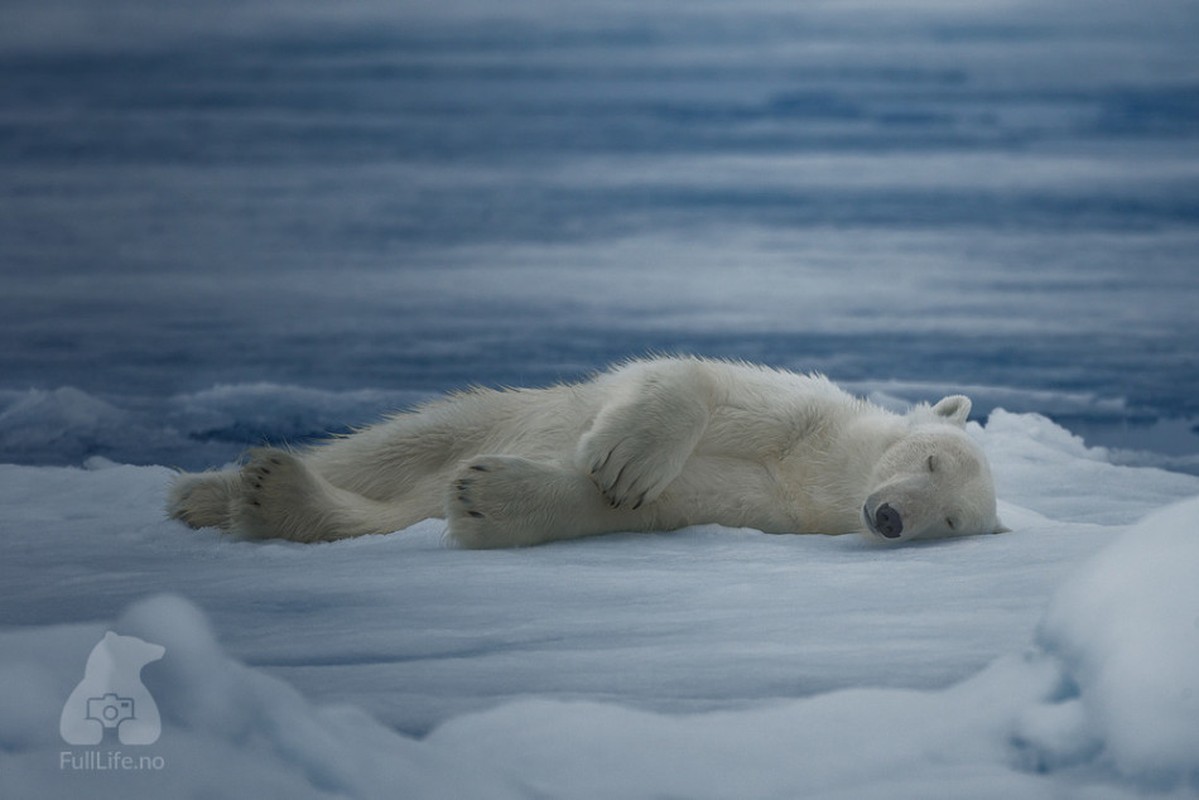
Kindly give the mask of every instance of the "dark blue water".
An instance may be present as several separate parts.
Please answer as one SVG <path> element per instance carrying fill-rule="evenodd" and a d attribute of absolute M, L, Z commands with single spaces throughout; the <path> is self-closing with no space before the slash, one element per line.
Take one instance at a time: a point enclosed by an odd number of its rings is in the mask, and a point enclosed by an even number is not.
<path fill-rule="evenodd" d="M 89 456 L 200 466 L 264 439 L 294 441 L 466 383 L 535 384 L 580 377 L 612 360 L 653 352 L 694 352 L 825 371 L 836 379 L 910 400 L 967 389 L 981 418 L 994 406 L 1046 413 L 1096 443 L 1156 453 L 1140 460 L 1199 471 L 1199 263 L 1199 13 L 1180 1 L 1131 6 L 1059 2 L 1016 8 L 904 6 L 678 3 L 636 7 L 459 4 L 440 12 L 394 5 L 356 13 L 303 7 L 280 19 L 276 8 L 202 3 L 155 18 L 132 3 L 56 16 L 30 3 L 0 41 L 0 462 L 75 463 Z"/>

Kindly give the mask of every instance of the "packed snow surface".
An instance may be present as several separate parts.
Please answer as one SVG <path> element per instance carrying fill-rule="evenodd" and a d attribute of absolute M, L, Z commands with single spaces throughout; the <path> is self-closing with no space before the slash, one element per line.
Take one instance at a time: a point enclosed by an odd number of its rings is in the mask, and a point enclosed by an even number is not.
<path fill-rule="evenodd" d="M 267 796 L 314 797 L 1077 797 L 1186 796 L 1199 791 L 1199 545 L 1192 528 L 1199 509 L 1199 478 L 1117 464 L 1041 416 L 996 412 L 987 426 L 969 426 L 992 458 L 1009 533 L 888 548 L 855 537 L 781 536 L 704 526 L 666 534 L 621 534 L 516 551 L 472 552 L 447 547 L 439 520 L 390 535 L 317 545 L 243 542 L 163 520 L 161 506 L 170 471 L 93 460 L 84 468 L 0 466 L 0 520 L 8 552 L 0 565 L 4 627 L 0 635 L 0 795 L 6 797 Z M 92 648 L 108 629 L 165 646 L 166 656 L 141 671 L 165 721 L 159 742 L 139 748 L 107 739 L 93 750 L 159 758 L 142 769 L 90 770 L 58 735 L 58 718 Z"/>

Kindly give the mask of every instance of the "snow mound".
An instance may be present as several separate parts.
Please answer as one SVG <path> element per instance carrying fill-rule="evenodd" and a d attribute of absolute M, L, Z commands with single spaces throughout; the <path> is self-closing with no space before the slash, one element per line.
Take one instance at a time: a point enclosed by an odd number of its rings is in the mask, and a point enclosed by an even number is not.
<path fill-rule="evenodd" d="M 396 734 L 353 705 L 314 706 L 286 683 L 230 659 L 222 651 L 203 614 L 192 604 L 176 596 L 158 595 L 132 605 L 113 626 L 114 631 L 165 646 L 167 656 L 142 670 L 142 681 L 151 692 L 163 718 L 163 731 L 156 745 L 121 747 L 113 735 L 97 748 L 70 748 L 57 738 L 57 719 L 66 697 L 81 676 L 88 651 L 103 634 L 103 627 L 77 626 L 0 634 L 5 658 L 0 669 L 0 797 L 88 796 L 97 798 L 160 797 L 287 797 L 291 798 L 504 797 L 526 796 L 500 769 L 480 771 L 461 763 L 454 752 L 439 752 L 428 745 Z M 84 753 L 95 750 L 103 764 L 111 751 L 133 757 L 138 768 L 97 771 L 76 765 L 86 764 Z"/>
<path fill-rule="evenodd" d="M 1052 602 L 1036 636 L 1042 648 L 1057 658 L 1076 691 L 1063 702 L 1069 709 L 1052 712 L 1063 721 L 1052 730 L 1033 737 L 1056 754 L 1086 754 L 1101 745 L 1103 754 L 1122 775 L 1168 786 L 1184 783 L 1199 791 L 1199 540 L 1195 528 L 1199 513 L 1199 497 L 1153 513 L 1102 552 L 1064 584 Z"/>
<path fill-rule="evenodd" d="M 26 392 L 0 392 L 0 452 L 16 454 L 49 450 L 68 462 L 79 462 L 110 436 L 112 431 L 129 428 L 128 415 L 120 409 L 105 401 L 72 387 L 64 387 L 53 390 L 32 389 Z"/>
<path fill-rule="evenodd" d="M 530 700 L 450 721 L 433 733 L 427 741 L 444 748 L 472 753 L 489 764 L 513 766 L 547 796 L 562 798 L 646 797 L 728 798 L 829 796 L 894 798 L 1051 796 L 1039 777 L 1009 766 L 1009 739 L 1024 704 L 1041 701 L 1055 690 L 1057 675 L 1046 663 L 1009 657 L 949 690 L 934 692 L 875 689 L 845 690 L 756 710 L 680 716 L 660 715 L 601 704 Z"/>
<path fill-rule="evenodd" d="M 1040 414 L 1017 414 L 998 409 L 991 413 L 984 429 L 973 422 L 968 428 L 985 449 L 994 469 L 997 493 L 1003 502 L 1030 509 L 1053 519 L 1104 525 L 1130 524 L 1142 518 L 1148 509 L 1159 508 L 1196 493 L 1194 476 L 1148 467 L 1132 467 L 1113 464 L 1104 448 L 1088 447 L 1081 438 Z M 1014 527 L 1001 503 L 1001 516 L 1009 527 Z"/>

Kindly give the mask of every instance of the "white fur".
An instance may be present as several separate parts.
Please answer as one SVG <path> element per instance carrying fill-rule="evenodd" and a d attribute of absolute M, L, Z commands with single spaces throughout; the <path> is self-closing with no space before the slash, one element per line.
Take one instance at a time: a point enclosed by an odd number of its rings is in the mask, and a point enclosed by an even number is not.
<path fill-rule="evenodd" d="M 447 398 L 306 451 L 254 450 L 241 470 L 180 475 L 171 490 L 169 513 L 194 527 L 216 526 L 252 537 L 320 541 L 398 530 L 430 516 L 447 518 L 452 539 L 471 548 L 511 547 L 620 530 L 667 530 L 705 522 L 772 532 L 837 533 L 860 531 L 883 540 L 871 524 L 885 504 L 903 519 L 903 532 L 886 540 L 1000 531 L 990 473 L 984 455 L 961 429 L 970 410 L 970 400 L 958 395 L 900 416 L 850 396 L 824 378 L 743 364 L 686 357 L 629 362 L 582 384 L 502 391 L 479 389 Z"/>

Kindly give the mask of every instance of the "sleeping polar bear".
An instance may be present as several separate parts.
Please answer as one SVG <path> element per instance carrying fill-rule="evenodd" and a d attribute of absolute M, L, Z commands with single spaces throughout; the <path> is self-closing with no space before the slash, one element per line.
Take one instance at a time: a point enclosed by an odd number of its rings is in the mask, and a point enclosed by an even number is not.
<path fill-rule="evenodd" d="M 447 518 L 450 538 L 468 548 L 513 547 L 616 531 L 670 530 L 705 522 L 777 532 L 838 534 L 857 530 L 885 542 L 1000 531 L 993 483 L 984 454 L 963 430 L 972 403 L 959 394 L 899 416 L 849 395 L 824 378 L 745 364 L 692 358 L 661 358 L 627 363 L 584 383 L 540 389 L 472 389 L 302 452 L 254 449 L 240 469 L 177 476 L 169 495 L 169 513 L 193 527 L 215 526 L 253 538 L 280 538 L 309 542 L 396 531 L 429 517 Z"/>

